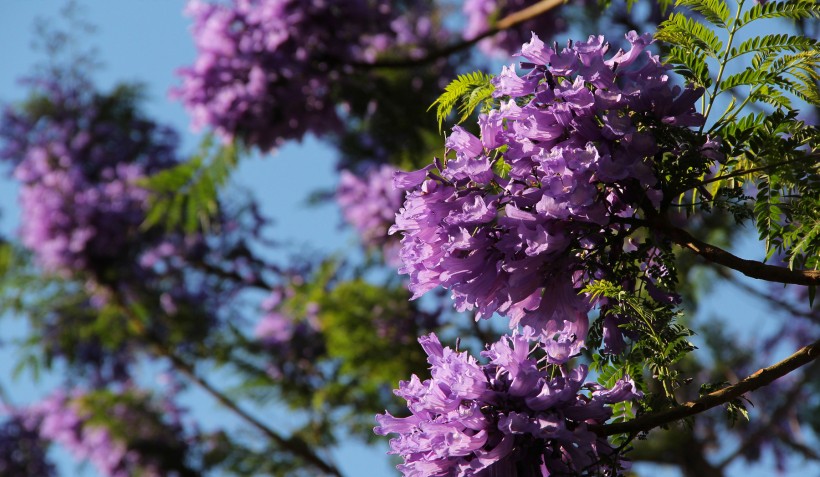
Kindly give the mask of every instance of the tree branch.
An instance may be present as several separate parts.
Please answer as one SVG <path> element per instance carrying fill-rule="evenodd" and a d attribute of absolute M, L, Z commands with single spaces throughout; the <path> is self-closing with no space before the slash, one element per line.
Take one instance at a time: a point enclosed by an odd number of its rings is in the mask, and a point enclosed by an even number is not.
<path fill-rule="evenodd" d="M 811 286 L 820 285 L 820 271 L 814 270 L 794 270 L 784 267 L 769 265 L 757 261 L 740 258 L 727 251 L 697 239 L 684 230 L 663 222 L 656 221 L 644 224 L 665 235 L 675 243 L 694 252 L 706 259 L 717 264 L 736 270 L 752 278 L 773 282 Z"/>
<path fill-rule="evenodd" d="M 386 59 L 373 62 L 358 62 L 348 63 L 353 66 L 363 68 L 408 68 L 430 64 L 436 60 L 470 48 L 480 41 L 545 13 L 565 3 L 565 0 L 542 0 L 530 6 L 510 14 L 496 22 L 492 27 L 475 37 L 468 40 L 464 40 L 431 52 L 419 58 Z"/>
<path fill-rule="evenodd" d="M 244 410 L 240 406 L 205 379 L 197 374 L 194 367 L 163 344 L 161 339 L 145 327 L 140 319 L 123 298 L 124 294 L 114 287 L 109 287 L 113 298 L 130 322 L 140 333 L 152 350 L 160 356 L 168 358 L 175 369 L 187 377 L 229 410 L 284 449 L 303 459 L 308 463 L 328 475 L 339 477 L 343 477 L 340 471 L 334 466 L 328 463 L 316 454 L 305 441 L 295 436 L 285 437 L 272 429 Z"/>
<path fill-rule="evenodd" d="M 197 374 L 192 366 L 183 359 L 167 349 L 159 348 L 160 354 L 168 358 L 172 363 L 173 367 L 187 377 L 215 399 L 249 424 L 254 427 L 284 449 L 288 450 L 329 475 L 343 477 L 339 470 L 326 462 L 313 452 L 309 445 L 302 440 L 294 437 L 286 438 L 270 428 L 240 407 L 236 403 L 214 387 L 208 381 Z"/>
<path fill-rule="evenodd" d="M 728 456 L 721 461 L 717 466 L 722 469 L 727 467 L 733 460 L 742 455 L 750 449 L 758 445 L 769 436 L 774 434 L 773 429 L 780 420 L 785 418 L 786 414 L 792 409 L 799 397 L 808 378 L 808 372 L 785 394 L 784 400 L 755 431 L 745 437 L 739 446 Z"/>
<path fill-rule="evenodd" d="M 700 398 L 666 410 L 644 415 L 627 422 L 598 425 L 590 425 L 589 429 L 602 437 L 611 435 L 646 431 L 688 417 L 695 415 L 714 407 L 730 402 L 748 392 L 753 391 L 769 384 L 775 380 L 811 362 L 820 357 L 820 339 L 802 348 L 787 358 L 767 368 L 761 369 L 736 384 L 705 395 Z"/>
<path fill-rule="evenodd" d="M 806 310 L 802 310 L 787 300 L 782 299 L 773 293 L 768 293 L 757 289 L 744 282 L 731 272 L 722 268 L 715 267 L 715 271 L 719 276 L 744 292 L 754 296 L 761 300 L 765 301 L 775 310 L 783 311 L 787 314 L 793 317 L 799 317 L 815 321 L 820 322 L 820 311 L 810 308 Z"/>

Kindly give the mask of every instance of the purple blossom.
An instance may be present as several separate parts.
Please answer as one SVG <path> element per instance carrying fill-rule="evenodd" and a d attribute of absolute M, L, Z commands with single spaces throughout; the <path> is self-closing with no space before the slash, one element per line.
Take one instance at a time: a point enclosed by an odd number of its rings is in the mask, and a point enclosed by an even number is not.
<path fill-rule="evenodd" d="M 19 199 L 24 219 L 20 231 L 22 243 L 32 250 L 38 263 L 49 272 L 67 275 L 79 270 L 98 277 L 104 275 L 109 267 L 128 258 L 123 252 L 139 243 L 145 237 L 136 233 L 145 218 L 148 191 L 137 183 L 140 179 L 177 163 L 175 152 L 177 137 L 171 130 L 141 117 L 134 108 L 124 87 L 108 96 L 93 93 L 90 85 L 64 86 L 56 80 L 36 82 L 37 91 L 50 106 L 44 115 L 9 107 L 5 110 L 0 125 L 0 137 L 4 140 L 0 158 L 14 165 L 14 177 L 22 183 Z M 112 104 L 119 104 L 120 109 L 112 108 Z"/>
<path fill-rule="evenodd" d="M 300 139 L 307 133 L 318 135 L 339 131 L 343 125 L 334 91 L 356 85 L 351 64 L 373 62 L 383 51 L 404 51 L 411 57 L 422 56 L 433 34 L 431 20 L 423 14 L 408 13 L 395 2 L 384 0 L 238 0 L 218 3 L 192 0 L 185 11 L 194 19 L 192 30 L 198 55 L 193 65 L 179 70 L 183 85 L 172 90 L 172 96 L 180 99 L 191 114 L 194 128 L 211 127 L 225 140 L 240 139 L 265 151 L 273 149 L 286 140 Z"/>
<path fill-rule="evenodd" d="M 100 310 L 119 301 L 138 301 L 149 308 L 151 319 L 144 332 L 186 349 L 198 345 L 219 321 L 221 311 L 235 294 L 267 269 L 249 253 L 246 241 L 258 237 L 260 219 L 247 220 L 245 210 L 212 218 L 220 233 L 211 235 L 142 228 L 149 209 L 149 191 L 139 183 L 150 175 L 178 164 L 176 153 L 177 137 L 171 130 L 145 118 L 137 107 L 137 90 L 121 85 L 108 94 L 97 93 L 89 80 L 64 83 L 55 78 L 33 81 L 36 108 L 31 104 L 6 108 L 0 121 L 0 159 L 12 164 L 14 176 L 21 182 L 20 197 L 23 219 L 20 231 L 22 243 L 32 250 L 36 262 L 47 272 L 74 279 L 66 292 L 78 295 L 69 307 L 55 307 L 42 319 L 41 337 L 48 357 L 63 357 L 75 371 L 90 372 L 95 384 L 127 380 L 134 351 L 140 347 L 142 336 L 118 334 L 119 340 L 101 339 Z"/>
<path fill-rule="evenodd" d="M 103 476 L 124 477 L 130 474 L 127 468 L 135 466 L 134 456 L 129 456 L 125 444 L 115 441 L 105 428 L 94 426 L 85 426 L 85 422 L 88 417 L 79 407 L 74 400 L 80 396 L 68 396 L 62 393 L 57 393 L 27 410 L 31 414 L 30 421 L 36 423 L 42 438 L 56 442 L 63 446 L 77 458 L 90 461 Z"/>
<path fill-rule="evenodd" d="M 120 435 L 106 426 L 105 421 L 100 419 L 94 395 L 78 391 L 69 393 L 58 391 L 44 400 L 20 411 L 25 427 L 39 433 L 40 438 L 57 443 L 66 448 L 76 459 L 89 461 L 102 475 L 112 477 L 175 475 L 179 472 L 189 471 L 183 461 L 187 447 L 181 428 L 176 424 L 164 424 L 142 394 L 132 392 L 120 395 L 113 406 L 104 410 L 106 419 L 117 422 L 116 428 L 128 427 L 128 436 Z M 137 447 L 147 442 L 151 442 L 151 447 Z M 110 398 L 106 397 L 104 402 L 111 404 Z"/>
<path fill-rule="evenodd" d="M 479 317 L 488 317 L 497 312 L 510 318 L 510 326 L 526 325 L 536 330 L 554 362 L 562 362 L 580 351 L 587 331 L 586 315 L 592 306 L 578 292 L 585 282 L 605 275 L 606 257 L 600 263 L 583 258 L 613 233 L 629 229 L 619 218 L 636 216 L 647 201 L 657 207 L 661 192 L 653 157 L 661 151 L 652 134 L 637 127 L 636 118 L 641 117 L 675 127 L 688 127 L 702 122 L 694 103 L 700 91 L 683 90 L 670 82 L 666 68 L 646 48 L 652 37 L 632 32 L 626 36 L 633 48 L 606 57 L 609 46 L 601 36 L 574 43 L 560 51 L 547 48 L 535 35 L 521 50 L 531 69 L 520 76 L 510 67 L 493 81 L 500 106 L 479 118 L 480 138 L 457 126 L 445 144 L 452 156 L 419 172 L 404 175 L 401 185 L 409 191 L 391 232 L 403 232 L 400 272 L 410 276 L 409 288 L 417 298 L 438 285 L 450 289 L 458 310 L 477 309 Z M 501 176 L 495 167 L 501 160 L 510 173 Z M 650 277 L 653 284 L 662 277 Z"/>
<path fill-rule="evenodd" d="M 431 379 L 422 381 L 415 375 L 408 381 L 402 381 L 395 393 L 406 400 L 411 413 L 409 417 L 399 418 L 387 413 L 376 416 L 379 425 L 373 430 L 380 435 L 399 434 L 390 441 L 391 453 L 401 455 L 405 462 L 397 468 L 406 476 L 446 475 L 451 476 L 485 475 L 491 469 L 502 471 L 508 467 L 527 469 L 527 475 L 569 475 L 584 469 L 621 465 L 608 444 L 587 429 L 587 425 L 604 423 L 612 414 L 606 405 L 642 397 L 630 378 L 622 379 L 610 390 L 593 383 L 583 384 L 587 371 L 583 366 L 556 376 L 537 365 L 541 347 L 533 346 L 531 329 L 525 328 L 523 333 L 514 333 L 489 346 L 481 355 L 490 361 L 483 365 L 465 352 L 460 353 L 442 345 L 434 334 L 419 339 L 431 365 Z"/>

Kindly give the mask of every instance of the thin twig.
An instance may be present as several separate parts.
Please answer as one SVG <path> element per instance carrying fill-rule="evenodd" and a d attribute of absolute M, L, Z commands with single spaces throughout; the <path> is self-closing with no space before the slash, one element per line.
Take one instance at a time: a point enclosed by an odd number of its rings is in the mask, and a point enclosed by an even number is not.
<path fill-rule="evenodd" d="M 266 436 L 272 441 L 286 450 L 301 458 L 327 475 L 342 477 L 341 472 L 334 466 L 328 463 L 316 454 L 305 441 L 295 436 L 285 437 L 272 429 L 250 414 L 205 379 L 197 374 L 193 366 L 165 346 L 162 341 L 143 325 L 142 321 L 128 305 L 121 292 L 114 287 L 109 288 L 115 301 L 131 323 L 136 327 L 155 353 L 170 360 L 175 370 L 180 372 L 240 418 Z"/>
<path fill-rule="evenodd" d="M 800 309 L 789 301 L 779 298 L 772 293 L 768 293 L 757 289 L 742 281 L 735 275 L 729 271 L 722 268 L 715 267 L 715 272 L 722 278 L 743 291 L 769 303 L 773 309 L 785 312 L 791 316 L 800 317 L 820 322 L 820 310 L 815 310 L 810 308 L 807 310 Z"/>
<path fill-rule="evenodd" d="M 231 410 L 238 416 L 264 434 L 274 442 L 283 448 L 302 458 L 327 474 L 339 477 L 343 476 L 338 469 L 323 460 L 311 450 L 307 443 L 300 439 L 293 437 L 287 438 L 281 435 L 238 406 L 234 401 L 218 390 L 206 380 L 197 374 L 192 366 L 183 359 L 167 349 L 159 348 L 160 353 L 169 359 L 176 370 L 182 373 L 221 404 Z"/>
<path fill-rule="evenodd" d="M 654 428 L 698 414 L 712 408 L 729 402 L 740 397 L 744 394 L 767 385 L 779 378 L 811 362 L 820 357 L 820 339 L 802 348 L 787 358 L 767 368 L 761 369 L 736 384 L 705 395 L 700 398 L 666 410 L 647 414 L 626 422 L 598 425 L 590 425 L 589 429 L 600 436 L 606 436 L 618 434 L 648 431 Z"/>
<path fill-rule="evenodd" d="M 528 7 L 510 14 L 496 22 L 491 28 L 470 39 L 461 41 L 431 52 L 424 56 L 419 58 L 384 59 L 373 62 L 358 62 L 348 63 L 353 66 L 363 68 L 409 68 L 429 64 L 437 60 L 467 49 L 484 39 L 536 17 L 549 11 L 565 3 L 565 0 L 543 0 Z"/>
<path fill-rule="evenodd" d="M 720 462 L 717 467 L 722 469 L 729 465 L 732 461 L 743 454 L 769 436 L 773 433 L 773 429 L 795 403 L 800 396 L 808 377 L 807 373 L 793 386 L 785 396 L 783 402 L 774 410 L 760 427 L 746 437 L 738 448 Z"/>

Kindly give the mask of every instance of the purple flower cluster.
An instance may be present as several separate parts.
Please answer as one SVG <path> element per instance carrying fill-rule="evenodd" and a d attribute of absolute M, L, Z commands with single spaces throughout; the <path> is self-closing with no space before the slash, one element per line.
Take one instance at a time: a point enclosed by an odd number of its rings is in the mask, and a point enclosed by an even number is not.
<path fill-rule="evenodd" d="M 172 131 L 143 117 L 138 108 L 138 90 L 121 86 L 106 94 L 96 92 L 90 80 L 62 83 L 59 75 L 34 81 L 33 99 L 22 105 L 6 109 L 0 122 L 0 158 L 13 164 L 15 177 L 22 182 L 20 197 L 23 213 L 21 239 L 46 271 L 77 279 L 65 287 L 73 300 L 57 300 L 49 313 L 36 319 L 47 357 L 64 357 L 75 370 L 92 371 L 95 384 L 129 379 L 128 368 L 147 335 L 184 352 L 201 345 L 235 296 L 273 267 L 254 257 L 247 243 L 260 237 L 263 221 L 252 204 L 237 210 L 223 206 L 223 213 L 210 221 L 219 234 L 211 234 L 141 228 L 148 212 L 150 191 L 141 186 L 139 180 L 178 164 L 176 153 L 177 137 Z M 117 338 L 102 335 L 110 322 L 125 323 L 126 316 L 112 316 L 111 304 L 138 302 L 149 310 L 150 320 L 143 333 L 116 334 Z"/>
<path fill-rule="evenodd" d="M 282 301 L 282 291 L 276 289 L 262 304 L 262 309 L 265 313 L 254 329 L 254 337 L 267 347 L 277 347 L 286 346 L 297 335 L 308 335 L 319 331 L 318 317 L 318 305 L 311 303 L 307 305 L 307 316 L 298 324 L 293 319 L 281 313 L 278 309 Z"/>
<path fill-rule="evenodd" d="M 36 430 L 41 438 L 64 446 L 75 458 L 90 461 L 102 475 L 112 477 L 126 477 L 134 475 L 157 477 L 185 469 L 184 453 L 186 446 L 180 425 L 159 423 L 154 411 L 150 410 L 139 394 L 123 394 L 119 400 L 104 410 L 105 420 L 111 422 L 111 429 L 101 418 L 92 395 L 76 391 L 71 393 L 59 391 L 22 412 L 24 425 L 29 429 Z M 120 432 L 127 428 L 127 436 L 110 430 L 118 428 Z M 139 448 L 149 442 L 150 447 Z M 112 404 L 106 399 L 105 404 Z"/>
<path fill-rule="evenodd" d="M 82 270 L 100 276 L 113 263 L 126 258 L 123 254 L 140 236 L 135 233 L 145 217 L 147 190 L 137 184 L 137 180 L 176 163 L 175 151 L 177 138 L 173 131 L 138 116 L 129 105 L 127 93 L 115 91 L 111 96 L 98 95 L 78 88 L 64 87 L 56 80 L 40 83 L 44 114 L 38 114 L 31 109 L 7 108 L 0 123 L 0 135 L 4 143 L 0 158 L 14 164 L 14 175 L 22 184 L 19 198 L 24 219 L 20 232 L 22 243 L 33 251 L 37 261 L 47 271 L 64 274 Z"/>
<path fill-rule="evenodd" d="M 47 458 L 47 442 L 42 439 L 36 429 L 31 429 L 26 425 L 22 416 L 13 414 L 0 425 L 0 475 L 7 477 L 49 477 L 56 476 L 56 470 L 53 464 Z"/>
<path fill-rule="evenodd" d="M 289 316 L 283 308 L 283 301 L 293 297 L 295 290 L 288 285 L 276 289 L 262 303 L 263 316 L 254 328 L 254 338 L 272 355 L 266 371 L 275 379 L 283 379 L 299 375 L 303 370 L 312 368 L 312 362 L 324 352 L 324 341 L 322 337 L 318 318 L 319 308 L 318 304 L 311 302 L 305 305 L 305 316 L 299 319 Z M 296 280 L 302 278 L 297 276 Z"/>
<path fill-rule="evenodd" d="M 187 6 L 187 13 L 194 19 L 193 32 L 198 55 L 194 65 L 180 70 L 183 84 L 171 94 L 180 99 L 192 115 L 194 128 L 211 127 L 225 140 L 240 139 L 265 151 L 273 149 L 287 139 L 301 139 L 307 132 L 319 135 L 337 130 L 342 126 L 334 92 L 350 83 L 351 63 L 372 61 L 379 53 L 401 47 L 418 56 L 420 49 L 406 46 L 423 42 L 430 30 L 430 19 L 403 16 L 403 11 L 388 0 L 233 0 L 227 3 L 211 3 L 195 0 Z"/>
<path fill-rule="evenodd" d="M 506 29 L 479 42 L 478 46 L 481 51 L 489 56 L 505 57 L 519 49 L 521 44 L 528 40 L 531 31 L 547 32 L 551 36 L 565 31 L 569 24 L 559 8 L 556 8 L 512 28 Z M 491 28 L 491 19 L 499 19 L 535 4 L 539 0 L 465 0 L 462 9 L 467 18 L 467 24 L 463 32 L 463 37 L 468 40 L 475 38 Z"/>
<path fill-rule="evenodd" d="M 347 170 L 342 170 L 336 194 L 336 199 L 347 222 L 353 226 L 359 234 L 364 245 L 381 251 L 387 264 L 398 267 L 400 263 L 398 255 L 399 249 L 399 241 L 388 234 L 389 227 L 394 223 L 395 217 L 402 204 L 404 193 L 392 187 L 392 178 L 397 169 L 389 165 L 383 165 L 376 169 L 372 169 L 360 177 Z"/>
<path fill-rule="evenodd" d="M 63 446 L 77 458 L 90 461 L 102 475 L 114 477 L 124 477 L 131 475 L 137 463 L 137 455 L 129 453 L 124 443 L 115 440 L 106 428 L 99 426 L 85 425 L 89 415 L 82 410 L 76 401 L 80 396 L 69 396 L 59 391 L 27 410 L 29 425 L 39 430 L 40 436 L 44 439 L 56 442 Z"/>
<path fill-rule="evenodd" d="M 621 465 L 618 457 L 606 442 L 587 429 L 587 424 L 601 424 L 611 417 L 612 411 L 606 405 L 636 399 L 642 396 L 630 379 L 620 380 L 611 390 L 594 383 L 583 383 L 588 370 L 583 366 L 567 372 L 564 366 L 558 377 L 538 367 L 538 346 L 532 347 L 532 330 L 525 327 L 523 333 L 504 337 L 481 354 L 490 361 L 483 365 L 465 352 L 459 353 L 441 345 L 434 333 L 419 339 L 431 365 L 431 379 L 422 381 L 415 375 L 408 381 L 401 382 L 396 394 L 405 399 L 412 414 L 408 417 L 398 418 L 387 413 L 377 416 L 376 434 L 395 433 L 399 436 L 390 441 L 391 453 L 404 456 L 405 462 L 397 468 L 407 477 L 492 475 L 571 475 L 597 468 L 617 468 Z M 499 470 L 495 474 L 485 472 Z"/>
<path fill-rule="evenodd" d="M 534 35 L 520 53 L 530 71 L 520 77 L 511 65 L 493 80 L 500 107 L 479 116 L 480 138 L 457 126 L 446 142 L 446 148 L 456 156 L 411 173 L 398 173 L 394 180 L 396 187 L 410 191 L 391 231 L 403 232 L 400 273 L 410 274 L 410 288 L 416 298 L 439 285 L 451 290 L 458 310 L 476 309 L 485 318 L 497 312 L 510 317 L 510 326 L 531 325 L 547 342 L 552 341 L 569 351 L 586 336 L 586 316 L 591 305 L 577 293 L 581 285 L 606 270 L 606 258 L 591 259 L 591 252 L 604 243 L 606 234 L 629 228 L 618 219 L 634 217 L 647 207 L 657 207 L 662 195 L 653 158 L 668 147 L 657 142 L 654 127 L 691 127 L 703 122 L 693 104 L 702 92 L 674 86 L 658 58 L 645 51 L 652 37 L 627 34 L 631 49 L 606 58 L 608 45 L 602 37 L 591 37 L 585 42 L 576 42 L 559 51 L 548 48 Z"/>

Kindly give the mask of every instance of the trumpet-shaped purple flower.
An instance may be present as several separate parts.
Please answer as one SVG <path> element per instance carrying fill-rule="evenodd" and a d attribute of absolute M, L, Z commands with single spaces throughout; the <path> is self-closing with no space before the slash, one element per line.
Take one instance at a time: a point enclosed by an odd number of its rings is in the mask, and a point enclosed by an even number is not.
<path fill-rule="evenodd" d="M 583 384 L 587 371 L 583 366 L 556 376 L 538 366 L 539 347 L 532 348 L 532 329 L 525 328 L 524 333 L 504 337 L 481 354 L 490 361 L 483 365 L 465 352 L 460 353 L 442 345 L 434 334 L 419 338 L 431 366 L 431 379 L 422 381 L 415 375 L 408 381 L 401 382 L 396 394 L 406 400 L 411 416 L 400 418 L 386 413 L 376 417 L 378 425 L 374 430 L 378 435 L 399 434 L 390 441 L 391 453 L 404 456 L 404 464 L 397 467 L 408 477 L 486 475 L 493 468 L 500 471 L 510 467 L 526 471 L 525 475 L 570 475 L 582 469 L 603 468 L 619 465 L 612 448 L 587 429 L 587 425 L 604 423 L 612 414 L 606 405 L 638 398 L 641 394 L 630 379 L 620 380 L 611 390 L 592 383 Z"/>
<path fill-rule="evenodd" d="M 410 275 L 410 288 L 416 298 L 439 285 L 451 290 L 458 310 L 477 309 L 480 318 L 497 312 L 509 317 L 511 327 L 524 324 L 536 330 L 554 362 L 563 362 L 583 347 L 590 304 L 577 293 L 583 283 L 602 276 L 607 268 L 606 257 L 591 255 L 610 236 L 629 227 L 618 219 L 638 215 L 642 208 L 657 207 L 662 195 L 654 157 L 671 147 L 659 145 L 647 123 L 689 128 L 703 121 L 693 105 L 700 92 L 672 85 L 664 66 L 646 50 L 652 37 L 631 32 L 627 37 L 632 49 L 607 56 L 608 45 L 601 36 L 557 50 L 546 47 L 536 35 L 520 51 L 528 70 L 521 77 L 511 65 L 493 80 L 499 107 L 479 117 L 480 138 L 457 126 L 445 143 L 451 157 L 419 172 L 397 176 L 396 185 L 409 191 L 391 232 L 403 232 L 400 272 Z M 510 172 L 500 174 L 500 164 Z"/>

